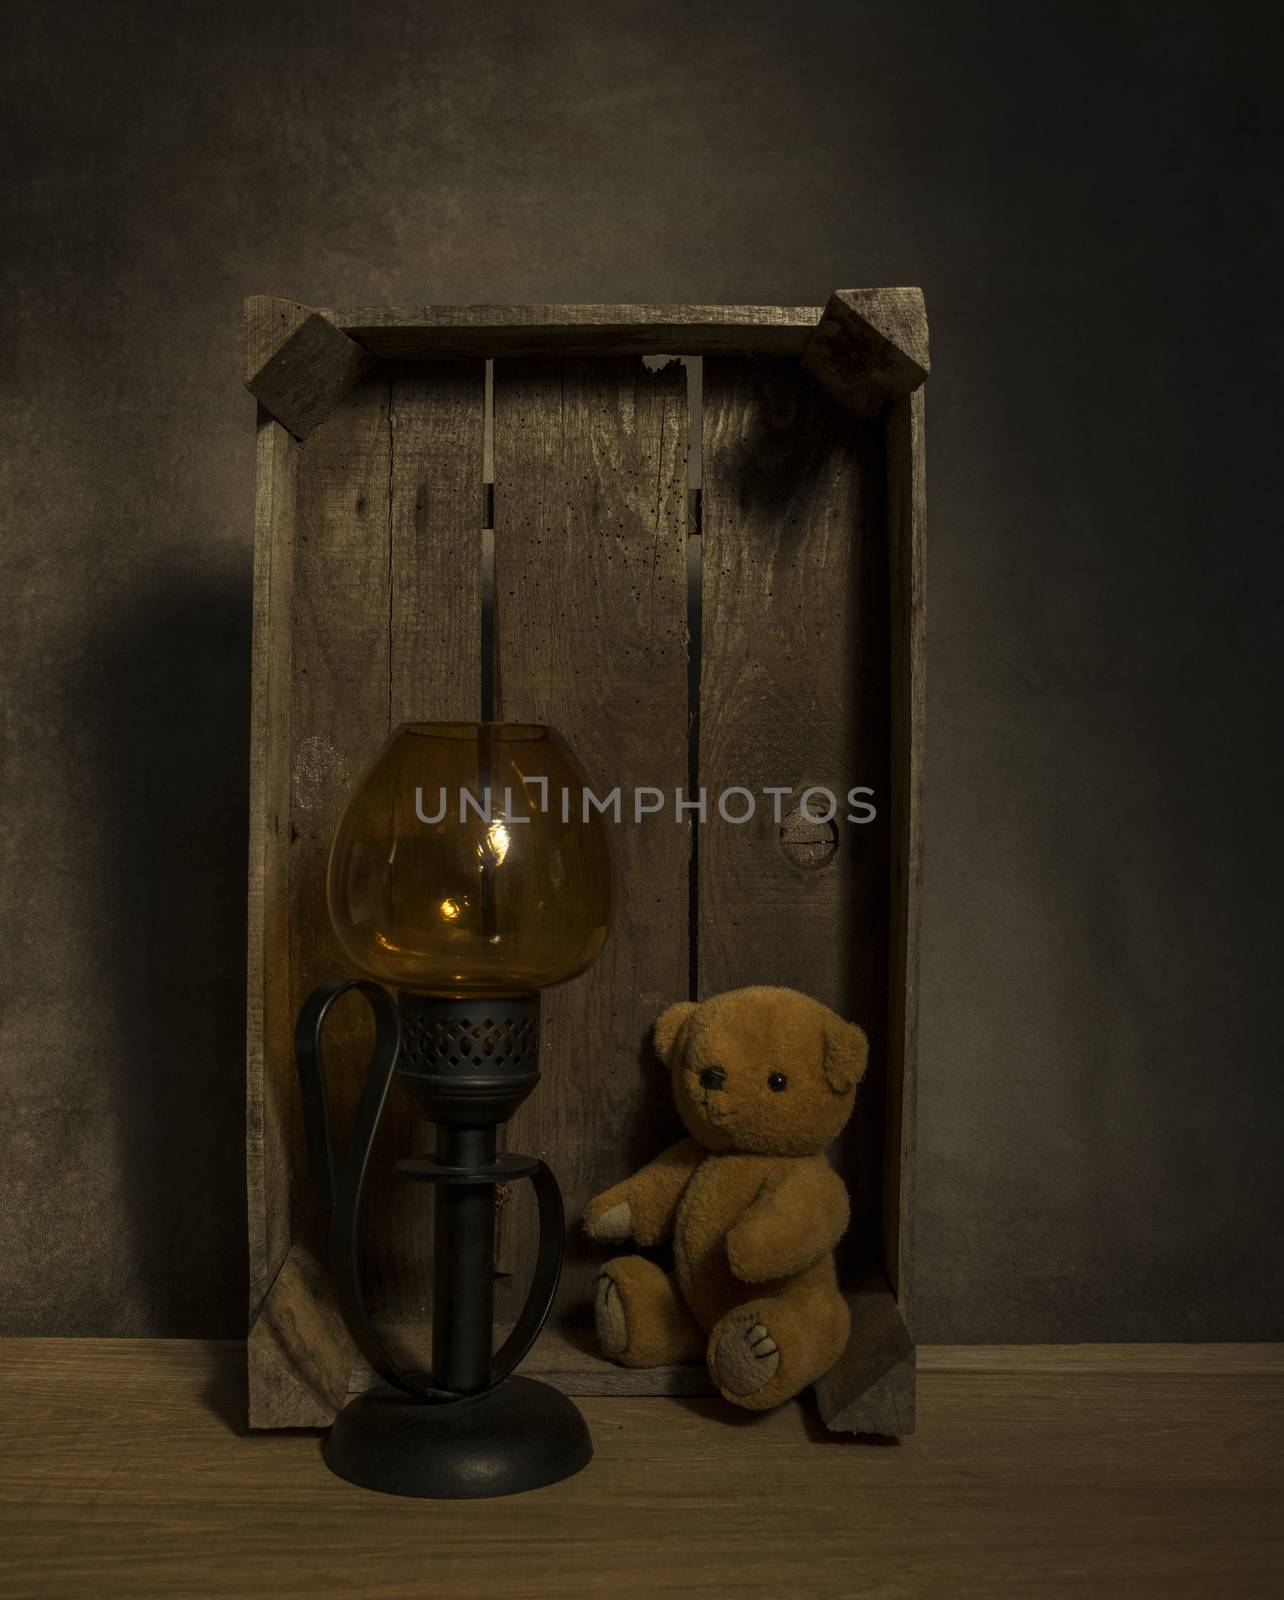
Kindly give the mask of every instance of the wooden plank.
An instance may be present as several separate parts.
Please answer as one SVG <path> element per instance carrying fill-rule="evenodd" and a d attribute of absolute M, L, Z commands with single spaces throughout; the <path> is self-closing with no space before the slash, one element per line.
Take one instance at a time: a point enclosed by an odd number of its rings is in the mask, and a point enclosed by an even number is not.
<path fill-rule="evenodd" d="M 1284 1569 L 1284 1380 L 1272 1374 L 1212 1371 L 935 1371 L 923 1350 L 921 1423 L 911 1446 L 881 1449 L 852 1440 L 820 1445 L 808 1408 L 790 1404 L 746 1424 L 719 1401 L 585 1400 L 596 1455 L 589 1469 L 551 1489 L 495 1503 L 421 1503 L 363 1492 L 326 1472 L 313 1433 L 244 1438 L 240 1347 L 192 1341 L 65 1340 L 0 1342 L 9 1446 L 0 1465 L 0 1589 L 28 1600 L 117 1593 L 139 1600 L 193 1593 L 219 1600 L 358 1595 L 388 1600 L 485 1600 L 508 1591 L 529 1600 L 574 1600 L 591 1595 L 733 1595 L 742 1600 L 801 1595 L 1023 1596 L 1195 1600 L 1276 1595 Z"/>
<path fill-rule="evenodd" d="M 257 433 L 249 822 L 246 1139 L 250 1298 L 249 1313 L 253 1319 L 285 1259 L 290 1244 L 290 1130 L 293 1085 L 282 1069 L 289 1061 L 289 954 L 286 895 L 289 771 L 288 761 L 293 544 L 298 449 L 284 429 L 260 408 Z"/>
<path fill-rule="evenodd" d="M 352 785 L 387 736 L 390 691 L 389 574 L 391 552 L 389 386 L 387 378 L 368 378 L 354 388 L 299 453 L 293 616 L 290 731 L 289 868 L 286 911 L 290 949 L 289 1016 L 293 1019 L 316 984 L 351 970 L 331 928 L 325 898 L 325 873 L 331 841 Z M 371 1030 L 364 1006 L 355 998 L 340 1002 L 327 1026 L 326 1061 L 335 1147 L 342 1150 L 367 1064 Z M 290 1149 L 296 1223 L 293 1238 L 325 1258 L 320 1226 L 312 1202 L 296 1092 L 291 1099 L 295 1119 Z M 367 1226 L 378 1222 L 392 1179 L 378 1166 L 371 1174 Z M 367 1250 L 368 1289 L 380 1290 L 377 1260 Z M 294 1065 L 287 1048 L 277 1070 L 293 1079 Z"/>
<path fill-rule="evenodd" d="M 247 1344 L 248 1386 L 248 1419 L 251 1429 L 328 1425 L 346 1397 L 346 1379 L 353 1363 L 353 1350 L 334 1303 L 327 1275 L 312 1253 L 298 1244 L 290 1252 L 251 1328 Z"/>
<path fill-rule="evenodd" d="M 1284 1344 L 1174 1345 L 1170 1344 L 997 1346 L 914 1346 L 882 1274 L 873 1273 L 848 1297 L 853 1313 L 852 1354 L 815 1385 L 816 1406 L 829 1430 L 899 1437 L 914 1431 L 916 1411 L 915 1379 L 925 1371 L 957 1373 L 1090 1372 L 1272 1374 L 1284 1376 Z M 715 1390 L 703 1363 L 689 1363 L 651 1368 L 624 1368 L 600 1356 L 590 1329 L 565 1325 L 546 1330 L 522 1366 L 523 1373 L 549 1383 L 569 1396 L 710 1397 Z M 347 1393 L 355 1396 L 376 1381 L 373 1372 L 358 1359 L 348 1376 Z M 411 1326 L 393 1330 L 393 1339 L 410 1344 L 423 1342 L 424 1328 Z M 495 1337 L 501 1340 L 509 1329 L 500 1326 Z"/>
<path fill-rule="evenodd" d="M 915 1427 L 915 1350 L 894 1298 L 880 1272 L 872 1271 L 848 1298 L 852 1321 L 849 1343 L 836 1366 L 815 1384 L 815 1396 L 822 1420 L 831 1431 L 901 1437 L 911 1434 Z"/>
<path fill-rule="evenodd" d="M 392 468 L 390 484 L 392 529 L 391 580 L 391 725 L 414 720 L 477 720 L 480 715 L 482 546 L 485 365 L 479 360 L 424 364 L 398 370 L 393 377 L 391 409 Z"/>
<path fill-rule="evenodd" d="M 823 308 L 782 306 L 553 305 L 549 306 L 430 306 L 408 310 L 381 308 L 341 308 L 325 313 L 331 322 L 380 359 L 395 360 L 481 357 L 598 356 L 669 353 L 696 355 L 738 351 L 798 359 L 820 319 Z"/>
<path fill-rule="evenodd" d="M 928 330 L 922 291 L 916 288 L 886 288 L 880 289 L 837 291 L 833 296 L 801 355 L 801 366 L 841 405 L 858 417 L 872 418 L 889 402 L 914 390 L 923 383 L 929 372 Z"/>
<path fill-rule="evenodd" d="M 272 725 L 264 743 L 294 794 L 289 809 L 290 881 L 279 875 L 269 901 L 279 922 L 289 922 L 291 963 L 280 960 L 282 993 L 271 1065 L 278 1102 L 278 1156 L 270 1183 L 276 1203 L 307 1186 L 299 1129 L 289 1130 L 296 1102 L 290 1032 L 298 1006 L 316 981 L 350 967 L 333 939 L 324 902 L 324 869 L 334 828 L 351 786 L 391 726 L 401 720 L 474 718 L 480 709 L 480 542 L 484 366 L 475 362 L 423 367 L 365 381 L 300 454 L 293 620 L 277 612 L 272 637 L 285 652 L 275 679 L 294 698 L 288 719 Z M 431 1142 L 428 1130 L 405 1096 L 391 1097 L 372 1165 L 365 1219 L 365 1288 L 373 1313 L 382 1319 L 427 1322 L 431 1263 L 430 1197 L 392 1178 L 395 1160 Z M 315 1424 L 322 1384 L 316 1369 L 321 1339 L 282 1341 L 275 1318 L 260 1316 L 250 1347 L 256 1426 Z M 337 1143 L 342 1146 L 365 1065 L 369 1031 L 358 1006 L 338 1014 L 327 1039 Z M 295 553 L 292 500 L 280 563 L 288 574 Z M 309 1201 L 301 1201 L 307 1237 L 319 1251 L 323 1243 Z M 285 1227 L 274 1245 L 277 1269 L 290 1235 Z M 286 435 L 270 421 L 268 437 L 279 450 Z M 285 851 L 286 828 L 274 832 Z M 285 1272 L 272 1292 L 280 1299 Z"/>
<path fill-rule="evenodd" d="M 504 719 L 552 724 L 569 740 L 599 794 L 649 785 L 671 796 L 686 780 L 686 658 L 687 420 L 684 372 L 677 364 L 650 373 L 640 360 L 496 363 L 494 370 L 496 684 Z M 587 1314 L 590 1288 L 602 1258 L 577 1226 L 587 1199 L 656 1153 L 674 1122 L 664 1075 L 643 1062 L 644 1039 L 658 1012 L 687 993 L 689 827 L 667 816 L 614 828 L 618 893 L 614 926 L 604 954 L 585 976 L 543 997 L 542 1084 L 509 1128 L 509 1146 L 548 1159 L 565 1192 L 570 1235 L 558 1313 Z M 530 1254 L 518 1266 L 510 1296 L 521 1296 Z M 500 1315 L 514 1313 L 512 1297 L 500 1294 Z"/>
<path fill-rule="evenodd" d="M 425 364 L 393 371 L 389 411 L 390 466 L 387 486 L 390 541 L 388 566 L 381 580 L 390 635 L 387 724 L 393 728 L 406 721 L 475 720 L 480 716 L 481 624 L 481 520 L 483 489 L 485 367 L 482 361 Z M 432 1149 L 433 1135 L 419 1108 L 399 1089 L 389 1096 L 373 1154 L 364 1235 L 367 1258 L 364 1280 L 372 1309 L 383 1320 L 410 1327 L 395 1349 L 419 1366 L 428 1361 L 431 1296 L 433 1194 L 429 1186 L 399 1182 L 391 1174 L 399 1159 Z"/>
<path fill-rule="evenodd" d="M 272 297 L 256 296 L 246 299 L 243 312 L 246 386 L 267 412 L 277 419 L 297 440 L 306 440 L 341 400 L 372 368 L 375 360 L 365 348 L 337 328 L 327 314 Z"/>
<path fill-rule="evenodd" d="M 886 572 L 882 519 L 881 438 L 877 426 L 858 422 L 836 408 L 795 366 L 727 357 L 704 361 L 702 662 L 700 688 L 699 780 L 710 793 L 709 822 L 700 830 L 698 979 L 700 997 L 748 984 L 781 984 L 805 991 L 866 1028 L 872 1060 L 835 1160 L 852 1192 L 854 1221 L 843 1251 L 853 1270 L 878 1257 L 879 1167 L 883 1123 L 888 825 L 885 806 L 887 761 Z M 839 812 L 828 843 L 792 843 L 799 819 L 784 830 L 764 789 L 785 786 L 778 815 L 787 820 L 809 786 L 826 787 L 839 799 Z M 720 815 L 713 798 L 736 785 L 749 789 L 759 802 L 751 821 L 733 825 Z M 869 824 L 849 823 L 848 791 L 858 784 L 872 788 L 879 816 Z M 813 795 L 812 813 L 823 815 L 829 803 Z M 746 802 L 737 796 L 730 813 L 741 816 Z"/>
<path fill-rule="evenodd" d="M 882 1264 L 907 1326 L 913 1328 L 912 1258 L 914 1202 L 919 934 L 922 888 L 922 771 L 925 710 L 925 578 L 926 534 L 924 396 L 922 389 L 893 403 L 885 419 L 890 614 L 891 800 L 891 886 L 889 913 L 887 1104 L 882 1162 Z"/>
<path fill-rule="evenodd" d="M 648 1368 L 625 1368 L 600 1355 L 593 1327 L 571 1320 L 547 1327 L 519 1369 L 523 1375 L 544 1381 L 572 1397 L 599 1396 L 710 1397 L 717 1393 L 703 1361 Z M 357 1357 L 348 1376 L 348 1393 L 355 1396 L 376 1381 L 373 1371 Z M 391 1336 L 399 1345 L 419 1346 L 424 1336 L 421 1326 L 392 1329 Z M 508 1334 L 509 1328 L 501 1323 L 496 1330 L 496 1343 Z"/>

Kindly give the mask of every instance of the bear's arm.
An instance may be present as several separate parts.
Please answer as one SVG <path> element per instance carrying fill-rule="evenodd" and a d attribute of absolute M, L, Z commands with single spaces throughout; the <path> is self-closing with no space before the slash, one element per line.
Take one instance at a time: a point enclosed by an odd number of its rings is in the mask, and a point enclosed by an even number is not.
<path fill-rule="evenodd" d="M 688 1181 L 707 1152 L 693 1139 L 686 1137 L 629 1178 L 590 1201 L 584 1212 L 584 1226 L 590 1237 L 600 1242 L 616 1242 L 632 1237 L 639 1245 L 650 1246 L 664 1242 L 672 1233 L 678 1204 Z"/>
<path fill-rule="evenodd" d="M 790 1276 L 809 1267 L 834 1248 L 847 1229 L 851 1210 L 845 1184 L 823 1159 L 790 1162 L 779 1175 L 770 1179 L 726 1237 L 728 1261 L 733 1274 L 743 1282 L 754 1283 Z"/>

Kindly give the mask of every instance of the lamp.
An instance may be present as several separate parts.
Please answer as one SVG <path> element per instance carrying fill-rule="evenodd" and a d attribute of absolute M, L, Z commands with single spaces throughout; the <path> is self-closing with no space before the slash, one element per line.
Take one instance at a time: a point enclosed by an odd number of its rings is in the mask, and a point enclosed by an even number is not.
<path fill-rule="evenodd" d="M 499 1496 L 557 1481 L 587 1465 L 593 1450 L 584 1419 L 570 1400 L 546 1384 L 512 1374 L 548 1318 L 560 1274 L 566 1226 L 553 1173 L 538 1159 L 497 1151 L 497 1132 L 538 1084 L 539 991 L 584 972 L 604 946 L 612 908 L 611 851 L 602 814 L 584 803 L 586 778 L 560 735 L 545 726 L 485 723 L 406 723 L 392 734 L 348 799 L 331 851 L 326 889 L 331 919 L 344 951 L 368 977 L 331 982 L 314 991 L 300 1012 L 295 1039 L 314 1187 L 329 1216 L 329 1260 L 339 1308 L 351 1337 L 382 1383 L 349 1401 L 326 1438 L 324 1460 L 339 1476 L 384 1492 L 440 1498 Z M 393 1361 L 367 1315 L 360 1284 L 359 1225 L 365 1176 L 382 1109 L 394 1078 L 436 1125 L 435 1153 L 399 1161 L 396 1176 L 434 1187 L 431 1372 L 409 1372 Z M 363 994 L 376 1018 L 374 1050 L 345 1149 L 336 1169 L 330 1143 L 320 1036 L 331 1004 L 349 989 Z M 539 1242 L 531 1289 L 509 1336 L 492 1357 L 494 1187 L 528 1177 L 538 1200 Z"/>

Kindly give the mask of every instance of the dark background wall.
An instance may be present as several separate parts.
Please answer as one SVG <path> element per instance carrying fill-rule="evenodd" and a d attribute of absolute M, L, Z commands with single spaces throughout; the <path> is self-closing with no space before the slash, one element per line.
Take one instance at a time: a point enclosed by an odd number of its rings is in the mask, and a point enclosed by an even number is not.
<path fill-rule="evenodd" d="M 1281 1332 L 1281 865 L 1276 833 L 1281 605 L 1278 256 L 1278 10 L 1264 5 L 649 4 L 85 4 L 10 8 L 4 90 L 3 890 L 0 1314 L 6 1332 L 233 1335 L 243 1330 L 242 1051 L 253 406 L 239 386 L 239 302 L 250 291 L 314 302 L 821 301 L 834 286 L 922 283 L 932 315 L 928 843 L 922 994 L 918 1335 L 929 1340 L 1278 1337 Z"/>

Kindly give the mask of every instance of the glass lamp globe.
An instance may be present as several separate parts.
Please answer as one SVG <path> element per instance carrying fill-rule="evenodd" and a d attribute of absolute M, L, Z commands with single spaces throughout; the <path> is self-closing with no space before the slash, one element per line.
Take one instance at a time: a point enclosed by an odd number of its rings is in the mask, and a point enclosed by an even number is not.
<path fill-rule="evenodd" d="M 406 723 L 394 732 L 361 778 L 343 813 L 330 856 L 327 890 L 331 919 L 345 952 L 362 971 L 391 986 L 445 998 L 528 995 L 576 976 L 592 963 L 606 942 L 612 907 L 611 849 L 606 824 L 595 807 L 584 808 L 585 774 L 555 730 L 534 724 Z"/>

